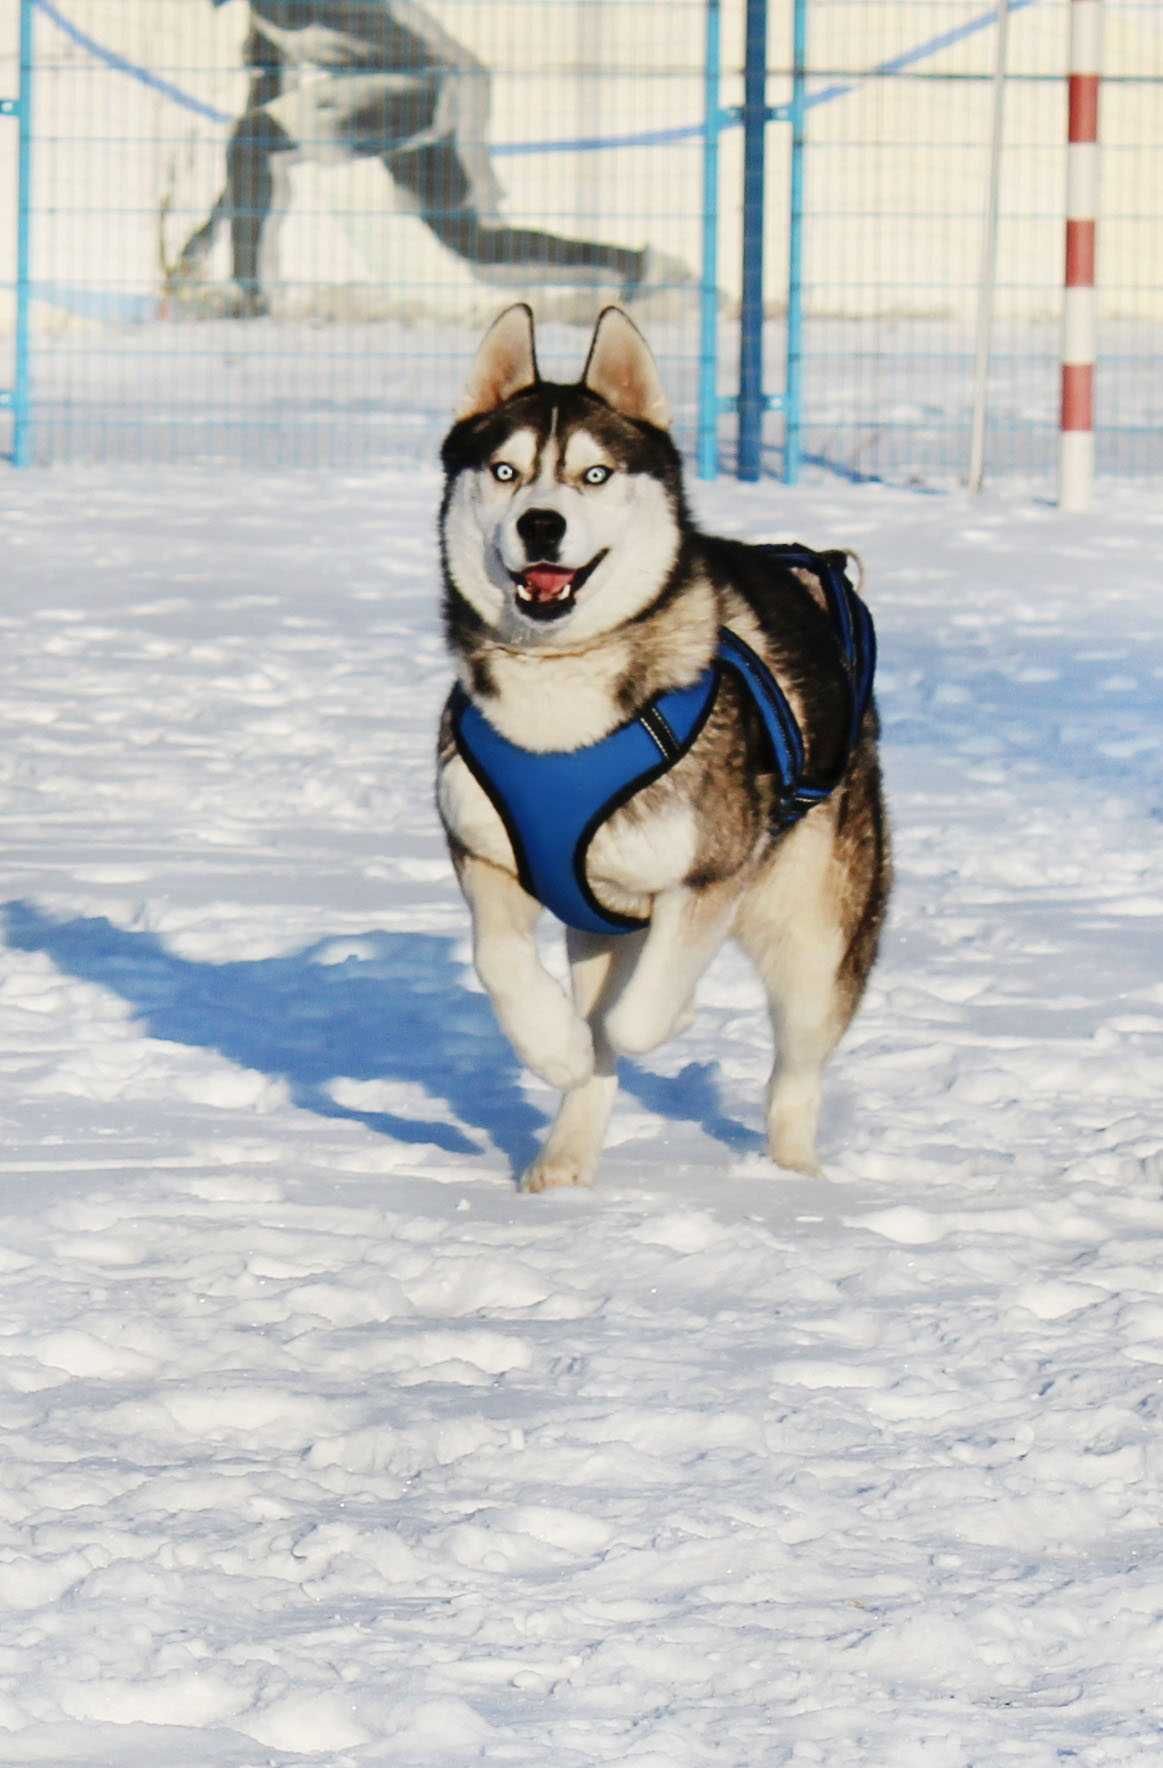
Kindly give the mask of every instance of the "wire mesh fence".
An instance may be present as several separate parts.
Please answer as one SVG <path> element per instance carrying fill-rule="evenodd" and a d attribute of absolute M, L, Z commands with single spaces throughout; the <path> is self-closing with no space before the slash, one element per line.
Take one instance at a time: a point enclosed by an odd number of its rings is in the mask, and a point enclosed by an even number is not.
<path fill-rule="evenodd" d="M 33 205 L 34 458 L 210 458 L 265 462 L 354 461 L 433 445 L 481 326 L 508 298 L 531 298 L 548 327 L 542 345 L 577 371 L 575 327 L 615 298 L 654 316 L 685 430 L 689 425 L 697 340 L 695 289 L 703 5 L 700 0 L 505 0 L 232 0 L 35 0 Z"/>
<path fill-rule="evenodd" d="M 998 9 L 954 0 L 809 0 L 804 239 L 804 442 L 806 454 L 846 473 L 933 483 L 964 475 L 969 453 L 975 333 L 991 129 Z M 987 470 L 1052 478 L 1057 441 L 1066 146 L 1066 87 L 1071 0 L 1010 0 L 993 345 L 988 389 Z M 1106 70 L 1101 99 L 1103 174 L 1098 256 L 1100 336 L 1098 466 L 1107 473 L 1163 470 L 1163 6 L 1152 0 L 1106 0 Z M 771 99 L 786 104 L 791 92 L 791 37 L 785 14 L 772 41 Z M 788 232 L 781 214 L 771 211 L 767 224 L 771 290 L 782 287 Z M 786 177 L 787 131 L 773 132 L 771 182 L 780 190 Z M 774 418 L 767 428 L 768 459 L 778 467 L 783 426 Z M 775 338 L 768 354 L 775 373 L 781 344 Z"/>
<path fill-rule="evenodd" d="M 576 373 L 596 311 L 611 298 L 629 303 L 662 359 L 683 445 L 692 446 L 709 342 L 699 300 L 710 208 L 717 200 L 711 386 L 722 409 L 720 460 L 731 467 L 741 279 L 744 0 L 722 0 L 722 78 L 710 97 L 706 0 L 215 0 L 22 0 L 33 21 L 31 298 L 32 458 L 352 463 L 432 453 L 481 328 L 507 299 L 529 298 L 538 315 L 545 371 Z M 983 0 L 792 0 L 770 8 L 763 336 L 770 409 L 763 426 L 764 463 L 778 472 L 786 459 L 787 263 L 799 238 L 804 326 L 790 346 L 803 371 L 800 434 L 806 457 L 840 473 L 935 485 L 962 476 L 967 461 L 998 10 Z M 996 303 L 986 453 L 988 472 L 1052 477 L 1056 445 L 1065 173 L 1065 76 L 1071 0 L 1010 0 Z M 1163 468 L 1163 0 L 1105 0 L 1106 75 L 1101 100 L 1099 471 L 1122 474 Z M 803 8 L 804 199 L 798 221 L 789 202 L 794 13 Z M 0 181 L 0 333 L 11 332 L 17 225 L 14 173 Z M 16 0 L 0 13 L 0 98 L 16 89 Z M 719 150 L 716 186 L 705 185 L 708 104 Z M 0 119 L 0 165 L 15 161 L 15 132 Z"/>

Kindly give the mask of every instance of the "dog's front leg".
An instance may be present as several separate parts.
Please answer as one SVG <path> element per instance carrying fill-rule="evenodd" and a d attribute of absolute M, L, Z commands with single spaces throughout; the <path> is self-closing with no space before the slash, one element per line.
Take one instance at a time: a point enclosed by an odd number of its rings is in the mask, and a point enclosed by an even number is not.
<path fill-rule="evenodd" d="M 472 914 L 475 969 L 492 1001 L 499 1022 L 524 1064 L 551 1084 L 564 1090 L 582 1086 L 593 1074 L 593 1043 L 589 1026 L 539 960 L 534 932 L 541 905 L 526 893 L 516 879 L 492 864 L 464 855 L 458 866 L 459 880 Z"/>
<path fill-rule="evenodd" d="M 594 1043 L 594 1072 L 589 1080 L 565 1093 L 545 1146 L 521 1179 L 522 1189 L 531 1192 L 593 1183 L 616 1092 L 616 1055 L 604 1033 L 602 1022 L 603 1004 L 615 990 L 626 966 L 633 963 L 643 942 L 644 935 L 602 936 L 567 928 L 566 934 L 575 1003 L 590 1022 Z"/>
<path fill-rule="evenodd" d="M 730 881 L 694 889 L 679 887 L 659 893 L 654 899 L 649 931 L 635 967 L 604 1020 L 604 1030 L 615 1050 L 626 1055 L 644 1054 L 670 1038 L 687 1012 L 698 980 L 729 933 L 738 898 L 738 886 Z"/>

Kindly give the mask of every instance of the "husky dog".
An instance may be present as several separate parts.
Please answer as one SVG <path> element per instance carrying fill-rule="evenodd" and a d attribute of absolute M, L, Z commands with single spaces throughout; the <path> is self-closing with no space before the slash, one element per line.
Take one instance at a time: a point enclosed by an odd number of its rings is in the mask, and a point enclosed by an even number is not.
<path fill-rule="evenodd" d="M 665 394 L 646 341 L 618 307 L 601 313 L 580 382 L 565 386 L 540 379 L 531 310 L 521 303 L 504 311 L 484 338 L 442 456 L 447 479 L 440 518 L 445 630 L 459 679 L 442 716 L 437 800 L 457 876 L 472 913 L 475 968 L 519 1057 L 565 1095 L 543 1150 L 521 1180 L 528 1192 L 593 1182 L 616 1088 L 616 1056 L 647 1053 L 689 1022 L 696 982 L 729 935 L 749 954 L 767 988 L 779 1054 L 766 1096 L 770 1154 L 779 1165 L 812 1173 L 823 1066 L 857 1008 L 876 954 L 892 876 L 870 685 L 872 625 L 845 572 L 846 554 L 753 545 L 702 534 L 689 517 Z M 533 933 L 544 900 L 565 920 L 572 1000 L 541 965 Z"/>

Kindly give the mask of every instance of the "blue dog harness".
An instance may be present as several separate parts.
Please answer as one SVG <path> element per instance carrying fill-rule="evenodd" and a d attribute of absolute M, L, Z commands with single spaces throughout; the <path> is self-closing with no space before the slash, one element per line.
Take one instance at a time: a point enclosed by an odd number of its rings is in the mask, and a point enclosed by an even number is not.
<path fill-rule="evenodd" d="M 509 835 L 522 886 L 569 927 L 604 935 L 638 931 L 649 923 L 602 908 L 590 890 L 585 871 L 589 846 L 601 825 L 635 795 L 667 772 L 693 745 L 710 716 L 724 671 L 730 672 L 752 700 L 765 731 L 777 788 L 777 816 L 781 827 L 790 827 L 834 790 L 855 747 L 871 694 L 876 652 L 874 627 L 867 609 L 837 563 L 804 547 L 773 547 L 783 565 L 807 567 L 822 580 L 849 690 L 849 721 L 844 755 L 832 778 L 822 785 L 805 783 L 803 737 L 787 697 L 762 659 L 736 633 L 721 627 L 714 660 L 693 685 L 654 696 L 636 716 L 594 744 L 572 751 L 535 752 L 519 747 L 500 734 L 458 684 L 452 694 L 453 733 L 462 758 L 495 807 Z"/>

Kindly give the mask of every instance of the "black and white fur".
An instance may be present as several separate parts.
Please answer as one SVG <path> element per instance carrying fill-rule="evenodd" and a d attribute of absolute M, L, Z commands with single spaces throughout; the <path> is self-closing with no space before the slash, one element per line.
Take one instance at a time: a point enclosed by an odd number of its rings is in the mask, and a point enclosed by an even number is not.
<path fill-rule="evenodd" d="M 447 480 L 440 523 L 446 633 L 462 687 L 508 739 L 532 750 L 575 750 L 601 739 L 658 693 L 694 682 L 710 662 L 724 624 L 764 657 L 793 706 L 804 737 L 808 772 L 828 776 L 844 758 L 847 685 L 821 587 L 808 573 L 791 571 L 772 550 L 702 534 L 689 517 L 665 394 L 646 343 L 622 311 L 609 307 L 599 319 L 581 381 L 563 386 L 539 378 L 530 309 L 509 307 L 485 337 L 443 454 Z M 728 677 L 694 746 L 668 773 L 611 816 L 589 847 L 588 882 L 604 907 L 650 921 L 644 932 L 605 936 L 566 930 L 573 989 L 568 997 L 540 963 L 533 933 L 541 907 L 523 889 L 500 815 L 457 753 L 447 709 L 439 741 L 438 802 L 456 872 L 472 913 L 475 966 L 517 1054 L 565 1095 L 545 1146 L 521 1181 L 528 1191 L 592 1182 L 614 1099 L 617 1055 L 643 1055 L 688 1021 L 698 979 L 725 939 L 733 935 L 752 958 L 768 990 L 779 1053 L 766 1103 L 770 1150 L 779 1165 L 813 1171 L 823 1065 L 855 1012 L 875 957 L 892 875 L 871 707 L 835 792 L 790 831 L 779 827 L 770 762 L 755 707 Z"/>

